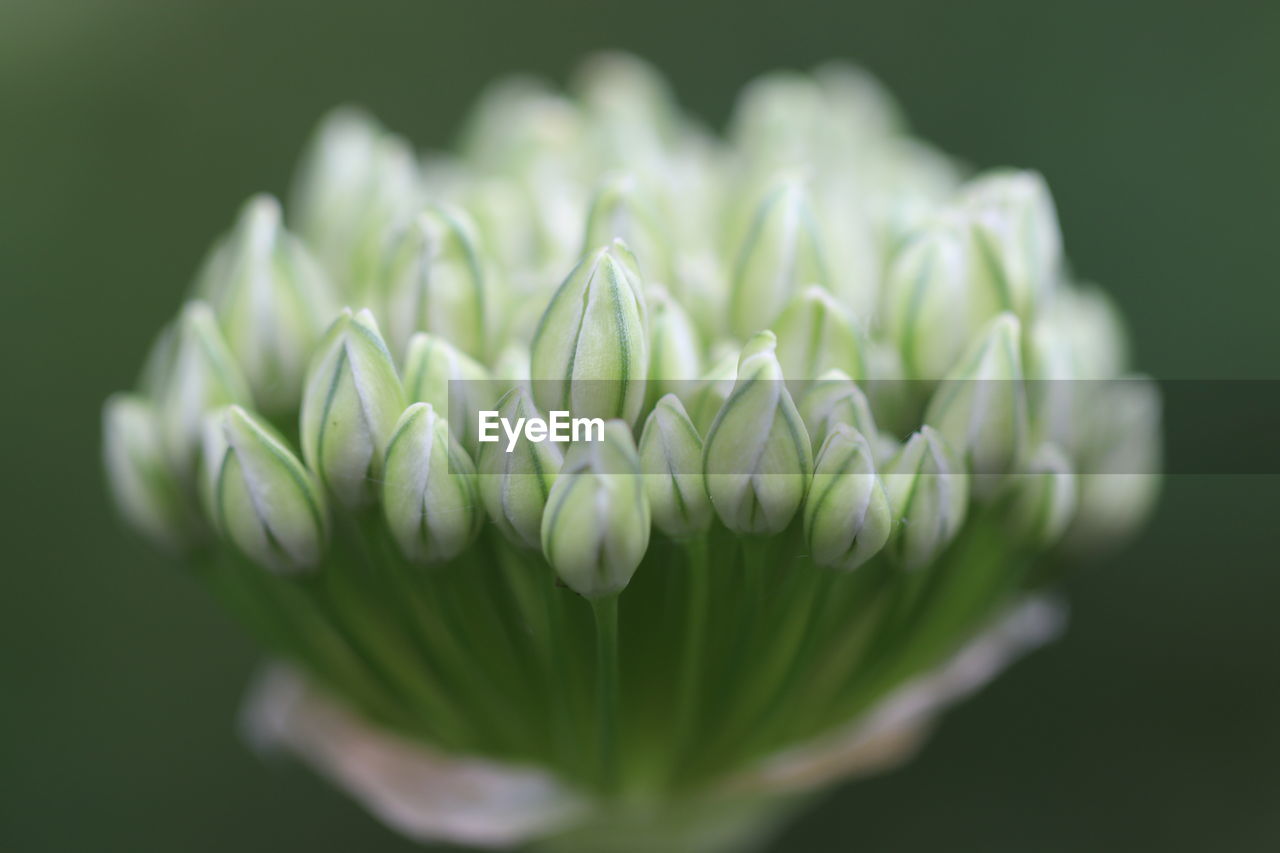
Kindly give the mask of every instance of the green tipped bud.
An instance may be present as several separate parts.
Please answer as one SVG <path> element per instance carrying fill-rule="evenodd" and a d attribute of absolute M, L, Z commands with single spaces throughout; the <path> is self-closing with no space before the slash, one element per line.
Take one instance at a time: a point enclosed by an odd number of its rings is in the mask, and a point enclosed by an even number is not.
<path fill-rule="evenodd" d="M 381 477 L 386 445 L 405 406 L 404 393 L 393 362 L 371 313 L 366 310 L 354 315 L 346 308 L 327 332 L 313 360 L 304 393 L 301 422 L 302 447 L 308 465 L 343 506 L 355 510 L 372 503 L 376 496 L 376 481 Z"/>
<path fill-rule="evenodd" d="M 828 285 L 830 280 L 815 217 L 803 188 L 798 182 L 788 181 L 768 194 L 758 208 L 743 240 L 733 276 L 729 310 L 731 330 L 742 338 L 770 327 L 787 304 L 792 294 L 808 284 Z"/>
<path fill-rule="evenodd" d="M 628 175 L 612 177 L 596 192 L 588 210 L 583 254 L 587 254 L 597 247 L 611 244 L 615 240 L 621 240 L 635 254 L 647 277 L 669 280 L 672 274 L 671 239 L 664 227 L 662 218 L 648 201 L 640 196 L 635 179 Z"/>
<path fill-rule="evenodd" d="M 770 331 L 753 336 L 743 349 L 733 390 L 708 432 L 702 461 L 709 495 L 717 514 L 729 529 L 739 534 L 762 535 L 779 533 L 787 526 L 802 503 L 812 470 L 812 452 L 807 432 L 783 380 L 782 371 L 775 354 L 776 340 Z"/>
<path fill-rule="evenodd" d="M 284 414 L 297 410 L 308 358 L 337 308 L 328 280 L 300 241 L 282 228 L 280 204 L 272 196 L 258 195 L 244 205 L 233 233 L 214 250 L 198 283 L 199 294 L 210 302 L 219 320 L 228 345 L 242 366 L 257 405 L 268 414 Z"/>
<path fill-rule="evenodd" d="M 850 427 L 866 438 L 873 451 L 873 460 L 884 459 L 886 449 L 892 442 L 882 438 L 874 420 L 869 402 L 857 383 L 841 371 L 833 370 L 825 373 L 817 380 L 808 384 L 797 405 L 812 439 L 819 447 L 842 425 Z"/>
<path fill-rule="evenodd" d="M 658 167 L 665 144 L 682 130 L 679 113 L 664 80 L 651 66 L 630 55 L 610 52 L 592 55 L 578 68 L 573 77 L 571 89 L 577 94 L 593 122 L 599 145 L 611 161 Z"/>
<path fill-rule="evenodd" d="M 380 268 L 380 296 L 383 302 L 389 343 L 394 351 L 402 353 L 414 331 L 421 330 L 447 336 L 460 349 L 475 358 L 482 359 L 487 356 L 488 301 L 487 296 L 487 276 L 475 226 L 465 212 L 445 207 L 435 207 L 422 212 L 391 241 Z"/>
<path fill-rule="evenodd" d="M 218 529 L 250 559 L 278 573 L 296 573 L 316 568 L 321 561 L 327 528 L 324 506 L 317 484 L 282 438 L 239 406 L 232 406 L 210 416 L 206 422 L 204 450 L 207 506 Z"/>
<path fill-rule="evenodd" d="M 1062 537 L 1075 515 L 1079 499 L 1076 479 L 1069 458 L 1054 445 L 1046 444 L 1041 446 L 1031 458 L 1024 472 L 1014 477 L 1009 519 L 1010 531 L 1033 548 L 1041 549 L 1050 547 Z"/>
<path fill-rule="evenodd" d="M 888 551 L 907 569 L 917 569 L 931 563 L 953 540 L 964 521 L 969 495 L 968 475 L 943 438 L 928 425 L 911 437 L 896 458 L 887 466 L 884 481 L 895 520 Z"/>
<path fill-rule="evenodd" d="M 634 424 L 642 408 L 648 365 L 646 313 L 633 257 L 623 244 L 617 242 L 588 253 L 559 288 L 544 313 L 532 342 L 531 365 L 538 405 L 545 410 L 563 409 L 582 417 L 620 418 Z"/>
<path fill-rule="evenodd" d="M 586 598 L 595 599 L 617 594 L 626 587 L 647 550 L 650 536 L 650 506 L 645 494 L 638 455 L 627 424 L 614 420 L 605 425 L 603 441 L 582 442 L 572 447 L 550 494 L 541 527 L 543 553 L 565 584 Z"/>
<path fill-rule="evenodd" d="M 884 324 L 890 338 L 897 346 L 908 378 L 937 380 L 947 375 L 968 344 L 976 328 L 991 312 L 975 317 L 977 299 L 973 292 L 971 231 L 967 223 L 952 216 L 935 222 L 912 238 L 897 255 L 889 268 L 885 287 Z"/>
<path fill-rule="evenodd" d="M 692 320 L 677 301 L 662 287 L 655 285 L 647 289 L 649 313 L 649 351 L 650 355 L 648 395 L 654 400 L 688 381 L 697 379 L 701 372 L 699 335 Z"/>
<path fill-rule="evenodd" d="M 189 302 L 178 319 L 175 337 L 172 341 L 171 363 L 163 378 L 157 399 L 164 445 L 172 463 L 184 477 L 194 472 L 199 452 L 204 417 L 209 412 L 229 404 L 251 405 L 252 399 L 248 383 L 219 330 L 212 309 L 204 302 Z"/>
<path fill-rule="evenodd" d="M 1062 264 L 1061 236 L 1054 203 L 1043 177 L 1033 171 L 996 171 L 975 179 L 962 190 L 962 202 L 974 221 L 977 259 L 1000 309 L 1013 311 L 1025 319 L 1031 318 L 1052 292 Z"/>
<path fill-rule="evenodd" d="M 1028 431 L 1027 401 L 1022 369 L 1020 323 L 1015 315 L 1006 313 L 994 320 L 961 361 L 954 372 L 940 385 L 929 404 L 925 418 L 963 458 L 987 493 L 997 485 L 999 477 L 1011 471 L 1021 462 Z"/>
<path fill-rule="evenodd" d="M 840 425 L 827 437 L 818 454 L 804 512 L 804 528 L 814 562 L 820 565 L 847 571 L 853 570 L 877 554 L 887 543 L 893 524 L 893 517 L 884 484 L 876 474 L 872 449 L 867 439 L 851 427 Z"/>
<path fill-rule="evenodd" d="M 863 378 L 866 374 L 861 335 L 848 315 L 829 292 L 821 287 L 813 285 L 806 287 L 791 300 L 777 321 L 778 357 L 786 376 L 792 380 L 817 378 L 828 370 L 839 370 L 854 378 Z"/>
<path fill-rule="evenodd" d="M 1154 381 L 1142 376 L 1126 376 L 1095 388 L 1085 402 L 1090 408 L 1078 458 L 1081 472 L 1079 510 L 1067 534 L 1067 542 L 1071 548 L 1089 550 L 1114 546 L 1136 532 L 1153 508 L 1159 491 L 1161 459 L 1163 451 L 1160 427 L 1161 405 L 1159 390 Z"/>
<path fill-rule="evenodd" d="M 325 118 L 316 132 L 295 185 L 291 209 L 297 216 L 297 229 L 318 256 L 351 303 L 363 304 L 371 287 L 387 230 L 411 216 L 420 202 L 420 184 L 416 159 L 410 145 L 399 137 L 388 133 L 367 115 L 355 110 L 339 109 Z"/>
<path fill-rule="evenodd" d="M 399 420 L 387 448 L 382 491 L 382 503 L 389 529 L 405 556 L 412 561 L 425 564 L 444 562 L 460 554 L 479 532 L 483 519 L 474 466 L 463 447 L 451 436 L 448 424 L 429 403 L 415 403 L 406 410 Z"/>
<path fill-rule="evenodd" d="M 512 344 L 503 349 L 495 361 L 491 373 L 494 380 L 502 380 L 512 384 L 519 383 L 527 383 L 531 375 L 531 357 L 527 347 L 519 344 Z"/>
<path fill-rule="evenodd" d="M 103 460 L 109 487 L 119 512 L 128 523 L 151 541 L 174 551 L 186 544 L 196 531 L 195 521 L 188 512 L 181 486 L 164 454 L 158 413 L 149 401 L 132 395 L 118 394 L 108 399 L 103 410 Z"/>
<path fill-rule="evenodd" d="M 411 338 L 404 365 L 404 390 L 408 401 L 430 403 L 462 437 L 463 446 L 474 452 L 477 448 L 477 414 L 480 409 L 489 407 L 490 399 L 482 399 L 487 392 L 489 375 L 484 366 L 460 351 L 443 338 L 418 332 Z M 458 411 L 454 411 L 450 404 L 457 404 Z"/>
<path fill-rule="evenodd" d="M 718 357 L 712 360 L 712 365 L 700 379 L 690 397 L 688 409 L 691 418 L 701 434 L 706 434 L 732 391 L 736 378 L 739 353 L 727 348 Z"/>
<path fill-rule="evenodd" d="M 639 450 L 645 489 L 651 506 L 654 523 L 667 536 L 678 539 L 699 535 L 707 530 L 711 520 L 712 512 L 701 472 L 702 442 L 697 430 L 677 397 L 672 393 L 659 400 L 647 419 L 640 440 Z"/>
<path fill-rule="evenodd" d="M 508 539 L 524 547 L 539 548 L 541 541 L 541 526 L 543 511 L 563 460 L 559 446 L 547 440 L 533 441 L 523 431 L 512 449 L 507 453 L 506 441 L 481 443 L 478 462 L 480 492 L 489 516 Z M 525 388 L 516 387 L 506 393 L 496 406 L 502 418 L 512 425 L 540 415 Z"/>

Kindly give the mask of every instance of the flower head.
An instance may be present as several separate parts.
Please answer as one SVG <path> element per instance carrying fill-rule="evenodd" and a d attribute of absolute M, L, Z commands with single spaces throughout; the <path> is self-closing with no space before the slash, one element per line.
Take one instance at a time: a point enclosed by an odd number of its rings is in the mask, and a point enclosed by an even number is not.
<path fill-rule="evenodd" d="M 1082 555 L 1137 528 L 1157 491 L 1159 399 L 1150 381 L 1129 374 L 1122 323 L 1102 293 L 1071 278 L 1049 189 L 1039 174 L 1004 170 L 975 175 L 906 133 L 895 106 L 874 79 L 847 65 L 765 77 L 746 87 L 724 140 L 684 115 L 659 77 L 639 60 L 614 54 L 593 61 L 568 95 L 526 78 L 493 87 L 479 103 L 457 151 L 420 161 L 408 143 L 357 111 L 338 111 L 321 124 L 287 206 L 255 195 L 210 255 L 177 319 L 158 337 L 136 393 L 111 397 L 104 410 L 103 456 L 112 494 L 127 523 L 184 558 L 291 671 L 259 728 L 303 753 L 407 833 L 489 845 L 547 836 L 580 851 L 696 849 L 743 839 L 797 794 L 894 756 L 977 669 L 988 673 L 1051 630 L 1034 565 L 1049 550 Z M 913 721 L 888 731 L 862 728 L 870 718 Z"/>

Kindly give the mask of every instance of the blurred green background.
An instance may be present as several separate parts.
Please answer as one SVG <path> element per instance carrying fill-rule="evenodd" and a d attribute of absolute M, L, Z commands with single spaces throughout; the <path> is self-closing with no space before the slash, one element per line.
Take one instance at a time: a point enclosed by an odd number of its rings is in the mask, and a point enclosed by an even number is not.
<path fill-rule="evenodd" d="M 212 0 L 0 0 L 0 290 L 4 295 L 3 585 L 0 616 L 0 848 L 9 851 L 405 851 L 413 849 L 300 768 L 265 765 L 237 740 L 233 715 L 256 654 L 202 592 L 116 526 L 102 492 L 97 457 L 98 406 L 110 391 L 130 385 L 151 335 L 175 309 L 203 251 L 252 191 L 284 192 L 298 151 L 321 112 L 337 102 L 359 102 L 422 145 L 444 146 L 480 86 L 501 72 L 528 69 L 561 78 L 585 52 L 608 45 L 638 51 L 667 71 L 688 108 L 722 123 L 738 86 L 757 72 L 843 56 L 861 61 L 887 82 L 923 136 L 979 165 L 1017 164 L 1042 169 L 1054 189 L 1075 269 L 1109 287 L 1132 322 L 1139 365 L 1162 378 L 1277 377 L 1280 300 L 1280 107 L 1280 4 L 978 0 L 961 3 L 610 3 L 280 2 Z M 1280 849 L 1279 487 L 1274 477 L 1173 477 L 1159 513 L 1142 541 L 1070 582 L 1071 631 L 948 716 L 918 761 L 890 776 L 844 786 L 777 843 L 777 851 L 1259 851 Z"/>

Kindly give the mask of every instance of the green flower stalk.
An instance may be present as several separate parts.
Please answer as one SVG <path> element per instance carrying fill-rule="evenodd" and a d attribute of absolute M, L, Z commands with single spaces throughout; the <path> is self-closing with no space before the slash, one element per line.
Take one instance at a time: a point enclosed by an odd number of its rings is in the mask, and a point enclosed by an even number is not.
<path fill-rule="evenodd" d="M 1070 277 L 1051 194 L 1039 174 L 1006 170 L 973 175 L 904 131 L 895 106 L 867 74 L 843 65 L 763 78 L 747 86 L 723 140 L 684 115 L 659 77 L 638 59 L 612 55 L 593 60 L 567 95 L 529 79 L 499 85 L 482 97 L 458 151 L 419 161 L 409 144 L 354 110 L 323 121 L 286 208 L 267 195 L 250 199 L 196 276 L 189 300 L 156 341 L 135 392 L 110 397 L 103 412 L 103 457 L 111 493 L 125 521 L 186 566 L 256 637 L 272 661 L 245 708 L 254 743 L 296 754 L 409 837 L 483 847 L 607 853 L 752 850 L 815 790 L 902 761 L 935 716 L 1059 626 L 1048 586 L 1068 564 L 1132 534 L 1151 508 L 1158 486 L 1160 400 L 1150 382 L 1129 372 L 1121 320 L 1101 292 Z"/>

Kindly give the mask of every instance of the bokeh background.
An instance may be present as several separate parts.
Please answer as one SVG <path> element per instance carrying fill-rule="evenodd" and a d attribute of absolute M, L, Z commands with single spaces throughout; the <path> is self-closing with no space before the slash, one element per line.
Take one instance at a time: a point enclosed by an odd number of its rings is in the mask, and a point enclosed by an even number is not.
<path fill-rule="evenodd" d="M 103 494 L 97 456 L 99 404 L 110 391 L 129 385 L 153 332 L 177 307 L 201 254 L 252 191 L 284 192 L 298 151 L 321 112 L 338 102 L 359 102 L 422 145 L 446 146 L 467 104 L 495 74 L 528 69 L 562 79 L 581 55 L 600 46 L 633 49 L 666 69 L 688 108 L 720 124 L 743 80 L 771 68 L 846 56 L 865 64 L 890 85 L 921 134 L 978 165 L 1033 165 L 1049 177 L 1076 270 L 1110 288 L 1132 323 L 1139 365 L 1161 378 L 1277 377 L 1280 303 L 1280 107 L 1280 4 L 1256 2 L 963 2 L 681 3 L 268 2 L 253 0 L 0 0 L 0 291 L 3 295 L 0 504 L 0 848 L 9 851 L 407 851 L 413 849 L 300 768 L 263 762 L 240 743 L 232 723 L 254 650 L 199 589 L 115 525 Z M 845 785 L 777 842 L 776 851 L 1267 851 L 1280 849 L 1280 572 L 1276 477 L 1171 477 L 1158 515 L 1140 542 L 1070 581 L 1071 631 L 949 716 L 916 763 L 882 778 Z"/>

